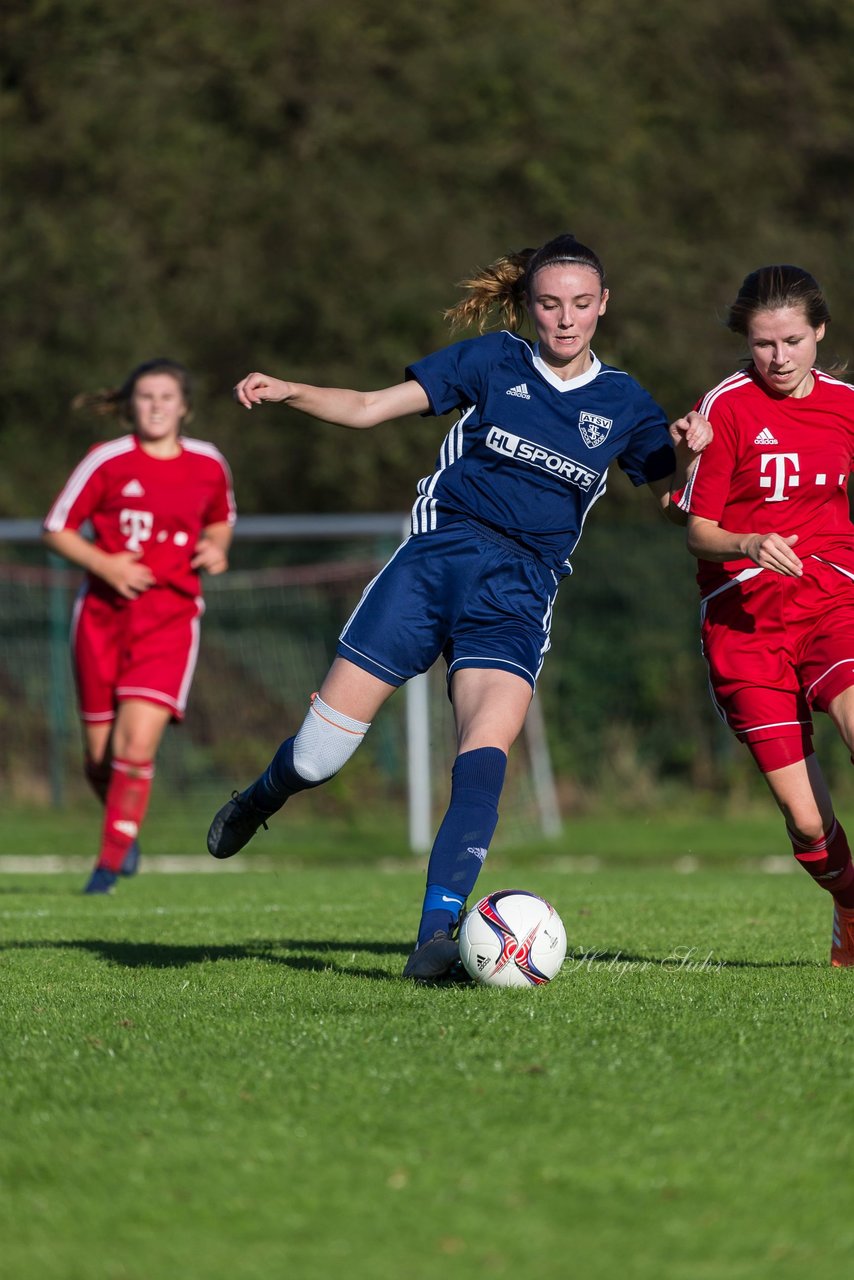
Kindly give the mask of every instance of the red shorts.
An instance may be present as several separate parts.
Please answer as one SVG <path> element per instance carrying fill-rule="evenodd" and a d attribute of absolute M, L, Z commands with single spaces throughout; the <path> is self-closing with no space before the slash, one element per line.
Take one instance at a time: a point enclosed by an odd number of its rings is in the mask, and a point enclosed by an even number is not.
<path fill-rule="evenodd" d="M 703 652 L 709 664 L 712 695 L 721 716 L 741 740 L 750 743 L 776 738 L 801 738 L 809 755 L 812 730 L 811 710 L 826 711 L 833 698 L 854 684 L 854 572 L 810 555 L 805 560 L 802 578 L 787 577 L 766 569 L 742 582 L 734 582 L 706 598 L 701 611 Z"/>
<path fill-rule="evenodd" d="M 172 589 L 153 587 L 134 601 L 104 598 L 85 588 L 77 598 L 72 619 L 71 641 L 81 718 L 86 722 L 109 722 L 115 719 L 117 703 L 135 698 L 168 707 L 175 721 L 183 719 L 197 658 L 203 601 L 180 595 Z"/>

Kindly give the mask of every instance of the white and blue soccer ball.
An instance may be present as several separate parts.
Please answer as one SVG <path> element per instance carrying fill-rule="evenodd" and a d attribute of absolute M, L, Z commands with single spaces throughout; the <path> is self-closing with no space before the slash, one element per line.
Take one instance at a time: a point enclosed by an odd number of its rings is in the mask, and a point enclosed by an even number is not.
<path fill-rule="evenodd" d="M 459 934 L 460 958 L 468 974 L 476 981 L 488 985 L 508 987 L 540 986 L 546 984 L 558 973 L 566 954 L 567 942 L 564 926 L 556 910 L 543 898 L 523 890 L 502 890 L 483 897 L 464 917 Z"/>

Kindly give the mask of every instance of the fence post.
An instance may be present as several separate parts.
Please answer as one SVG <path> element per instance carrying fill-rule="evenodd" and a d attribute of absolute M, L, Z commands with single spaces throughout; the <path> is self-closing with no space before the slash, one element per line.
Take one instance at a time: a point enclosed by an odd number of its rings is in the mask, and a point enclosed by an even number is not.
<path fill-rule="evenodd" d="M 49 770 L 52 807 L 59 809 L 63 806 L 65 775 L 65 751 L 68 729 L 67 713 L 68 703 L 68 618 L 66 596 L 64 561 L 50 551 L 48 555 L 49 573 L 49 685 L 48 708 L 49 743 Z"/>
<path fill-rule="evenodd" d="M 407 683 L 405 692 L 406 704 L 407 754 L 409 805 L 409 842 L 412 853 L 418 855 L 429 851 L 432 842 L 431 819 L 430 728 L 429 686 L 428 675 L 424 673 L 411 678 Z"/>
<path fill-rule="evenodd" d="M 541 700 L 535 695 L 531 700 L 524 726 L 524 734 L 528 751 L 541 828 L 545 836 L 551 837 L 560 836 L 562 829 L 562 822 L 546 733 Z"/>

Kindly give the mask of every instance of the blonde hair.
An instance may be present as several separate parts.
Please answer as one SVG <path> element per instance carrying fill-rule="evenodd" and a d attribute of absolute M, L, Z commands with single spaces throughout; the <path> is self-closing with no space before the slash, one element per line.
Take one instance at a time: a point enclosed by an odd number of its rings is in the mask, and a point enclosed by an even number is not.
<path fill-rule="evenodd" d="M 500 257 L 488 266 L 475 272 L 472 276 L 461 281 L 458 287 L 466 291 L 464 297 L 444 312 L 444 318 L 450 322 L 452 329 L 476 326 L 479 332 L 483 332 L 493 312 L 498 311 L 502 327 L 514 330 L 519 329 L 525 313 L 524 281 L 526 277 L 527 265 L 536 250 L 525 249 Z"/>
<path fill-rule="evenodd" d="M 563 264 L 579 264 L 596 271 L 603 289 L 605 284 L 605 273 L 598 256 L 568 232 L 553 239 L 537 249 L 528 248 L 504 255 L 460 283 L 459 287 L 465 290 L 465 296 L 443 313 L 453 329 L 476 326 L 481 334 L 496 311 L 501 326 L 513 330 L 520 327 L 526 313 L 526 305 L 536 273 L 545 267 Z"/>

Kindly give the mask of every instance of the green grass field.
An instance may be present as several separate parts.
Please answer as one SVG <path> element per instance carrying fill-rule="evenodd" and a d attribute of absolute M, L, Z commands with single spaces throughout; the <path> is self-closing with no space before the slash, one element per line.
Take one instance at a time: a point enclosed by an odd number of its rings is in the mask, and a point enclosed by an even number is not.
<path fill-rule="evenodd" d="M 540 991 L 417 988 L 400 980 L 421 895 L 421 872 L 405 860 L 360 867 L 279 863 L 265 874 L 141 875 L 109 899 L 83 899 L 80 875 L 0 875 L 3 1092 L 0 1230 L 5 1273 L 17 1280 L 225 1280 L 405 1277 L 626 1277 L 661 1280 L 819 1280 L 844 1274 L 854 1250 L 854 1223 L 847 1208 L 852 1162 L 851 1056 L 854 973 L 828 968 L 830 902 L 801 876 L 769 876 L 738 864 L 689 874 L 651 865 L 572 873 L 561 860 L 507 852 L 488 861 L 479 889 L 522 886 L 549 896 L 566 921 L 571 952 L 558 979 Z"/>
<path fill-rule="evenodd" d="M 667 864 L 684 857 L 696 858 L 706 865 L 730 866 L 738 860 L 757 862 L 768 857 L 792 857 L 780 819 L 763 793 L 758 803 L 740 804 L 733 815 L 719 802 L 700 810 L 697 803 L 630 815 L 606 810 L 570 818 L 559 841 L 538 839 L 532 820 L 508 834 L 504 814 L 492 849 L 501 856 L 508 849 L 516 860 L 594 857 L 615 865 Z M 386 814 L 351 812 L 333 819 L 308 803 L 288 810 L 287 818 L 272 823 L 269 832 L 260 832 L 252 853 L 313 863 L 317 860 L 344 864 L 407 856 L 406 818 L 400 807 Z M 5 807 L 0 836 L 0 855 L 37 856 L 50 854 L 94 859 L 101 816 L 93 799 L 59 810 L 20 805 Z M 144 848 L 179 856 L 206 855 L 204 840 L 210 818 L 228 796 L 227 790 L 175 797 L 156 790 L 142 837 Z M 840 808 L 840 819 L 854 832 L 854 805 Z"/>

